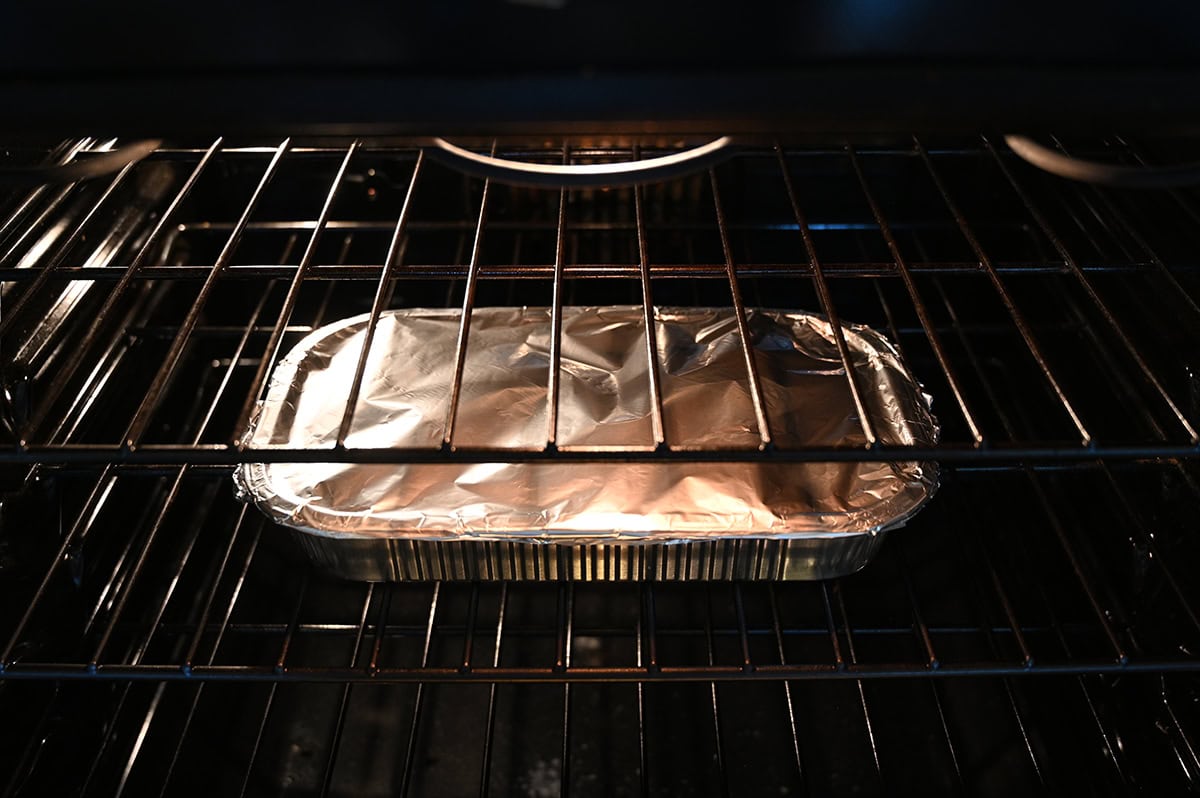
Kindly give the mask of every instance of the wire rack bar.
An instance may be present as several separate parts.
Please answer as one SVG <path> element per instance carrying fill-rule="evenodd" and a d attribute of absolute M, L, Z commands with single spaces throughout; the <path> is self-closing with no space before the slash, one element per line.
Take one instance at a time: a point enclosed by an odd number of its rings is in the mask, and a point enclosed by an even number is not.
<path fill-rule="evenodd" d="M 188 344 L 191 330 L 198 322 L 200 314 L 243 234 L 245 225 L 261 200 L 263 193 L 275 175 L 290 144 L 290 140 L 284 140 L 276 150 L 227 240 L 208 279 L 204 283 L 185 317 L 180 324 L 179 331 L 165 357 L 163 365 L 156 373 L 124 436 L 124 447 L 133 448 L 139 445 L 151 416 L 175 374 L 184 350 Z"/>
<path fill-rule="evenodd" d="M 336 764 L 348 715 L 347 711 L 354 683 L 348 683 L 343 687 L 334 723 L 321 782 L 321 796 L 328 795 L 332 787 Z M 356 663 L 363 645 L 368 618 L 375 592 L 375 583 L 367 584 L 359 625 L 359 630 L 354 643 L 349 661 L 352 667 Z"/>
<path fill-rule="evenodd" d="M 211 589 L 202 603 L 201 621 L 184 657 L 182 668 L 189 672 L 195 660 L 201 637 L 205 629 L 204 621 L 208 616 L 235 544 L 243 527 L 244 514 L 240 514 L 213 580 Z M 166 795 L 193 722 L 204 691 L 205 682 L 196 687 L 179 733 L 177 743 L 169 760 L 159 794 Z M 228 625 L 230 616 L 235 605 L 258 543 L 261 526 L 261 522 L 251 544 L 251 551 L 237 580 L 214 643 L 207 664 L 211 665 Z"/>
<path fill-rule="evenodd" d="M 25 662 L 8 667 L 0 678 L 13 680 L 112 681 L 180 681 L 312 683 L 362 682 L 420 684 L 523 684 L 684 682 L 701 683 L 739 681 L 815 681 L 853 679 L 912 679 L 999 676 L 1077 676 L 1081 671 L 1093 675 L 1148 674 L 1193 674 L 1200 671 L 1200 664 L 1184 659 L 1146 659 L 1120 664 L 1108 659 L 1078 659 L 1068 663 L 1048 663 L 1025 667 L 1022 663 L 1002 664 L 987 662 L 945 665 L 934 671 L 924 665 L 872 664 L 838 667 L 819 665 L 779 667 L 765 664 L 748 673 L 735 666 L 662 666 L 657 669 L 645 669 L 592 666 L 576 668 L 565 674 L 551 668 L 535 669 L 502 668 L 492 669 L 429 668 L 417 671 L 385 668 L 370 674 L 363 669 L 290 667 L 279 673 L 273 667 L 220 665 L 194 667 L 188 676 L 175 665 L 102 665 L 92 674 L 85 665 L 56 665 L 47 663 Z"/>
<path fill-rule="evenodd" d="M 1053 371 L 1026 318 L 1017 307 L 1012 295 L 996 273 L 988 256 L 980 244 L 976 235 L 947 189 L 946 185 L 920 141 L 913 140 L 931 178 L 963 235 L 979 259 L 998 295 L 1020 333 L 1021 337 L 1043 376 L 1052 389 L 1062 407 L 1080 434 L 1084 446 L 1089 446 L 1094 438 L 1084 425 L 1074 406 L 1068 398 L 1058 378 Z"/>
<path fill-rule="evenodd" d="M 834 281 L 869 279 L 893 276 L 898 271 L 891 261 L 824 261 L 822 265 L 827 279 Z M 377 281 L 380 267 L 376 263 L 312 263 L 306 277 L 307 281 Z M 696 262 L 687 264 L 650 262 L 649 271 L 654 279 L 726 279 L 726 264 Z M 563 277 L 573 279 L 640 279 L 640 265 L 573 262 L 563 267 Z M 535 280 L 552 279 L 556 269 L 555 263 L 489 264 L 480 279 L 489 281 L 505 279 Z M 213 265 L 180 264 L 146 267 L 138 271 L 138 281 L 203 282 Z M 805 263 L 739 262 L 736 267 L 740 278 L 813 276 L 811 266 Z M 224 280 L 291 279 L 295 273 L 295 266 L 265 263 L 227 265 Z M 403 272 L 405 279 L 420 280 L 464 279 L 469 273 L 469 266 L 450 263 L 407 263 Z M 1049 261 L 1003 261 L 992 263 L 998 274 L 1041 275 L 1071 274 L 1067 265 Z M 70 265 L 57 267 L 55 276 L 58 280 L 103 283 L 119 282 L 122 275 L 119 270 Z M 916 275 L 965 275 L 982 273 L 978 262 L 931 261 L 908 264 L 909 273 Z M 1135 258 L 1124 261 L 1079 263 L 1080 270 L 1090 274 L 1144 274 L 1154 264 Z M 37 279 L 37 270 L 0 268 L 0 280 L 20 284 Z"/>
<path fill-rule="evenodd" d="M 492 766 L 493 744 L 496 732 L 496 716 L 497 684 L 492 684 L 489 688 L 489 692 L 485 730 L 485 736 L 479 780 L 479 798 L 486 798 L 490 791 L 490 774 Z M 501 588 L 495 633 L 492 660 L 492 668 L 499 667 L 501 654 L 501 646 L 508 593 L 507 584 Z"/>
<path fill-rule="evenodd" d="M 402 796 L 408 796 L 411 785 L 422 717 L 422 711 L 426 688 L 424 683 L 419 683 L 414 701 L 409 733 L 405 750 L 399 793 Z M 428 667 L 431 645 L 435 634 L 437 614 L 439 603 L 440 584 L 435 583 L 433 587 L 420 664 L 422 668 Z"/>
<path fill-rule="evenodd" d="M 30 300 L 35 297 L 49 280 L 56 275 L 56 269 L 83 234 L 87 226 L 122 185 L 136 164 L 130 163 L 120 170 L 88 210 L 57 247 L 57 251 L 40 268 L 36 269 L 36 276 L 23 284 L 24 292 L 6 308 L 7 316 L 0 319 L 0 337 L 7 333 L 14 318 L 19 318 L 23 309 Z M 18 271 L 35 271 L 31 269 Z"/>
<path fill-rule="evenodd" d="M 860 706 L 875 775 L 881 787 L 885 786 L 878 748 L 865 688 L 862 680 L 856 680 L 855 685 L 858 693 Z M 838 619 L 834 621 L 835 627 L 839 620 L 846 639 L 849 667 L 856 667 L 858 658 L 855 649 L 853 630 L 847 613 L 840 580 L 833 582 L 831 591 L 837 605 Z"/>
<path fill-rule="evenodd" d="M 961 381 L 947 354 L 924 301 L 919 292 L 909 267 L 901 252 L 891 227 L 871 191 L 854 147 L 848 147 L 847 151 L 853 170 L 862 190 L 863 195 L 882 234 L 927 338 L 975 443 L 983 446 L 985 439 L 975 412 L 969 408 Z M 893 341 L 899 341 L 900 337 L 894 334 Z"/>
<path fill-rule="evenodd" d="M 260 722 L 257 727 L 255 738 L 250 753 L 239 791 L 239 796 L 246 796 L 255 764 L 258 758 L 267 724 L 275 704 L 278 684 L 272 684 L 266 699 Z"/>
<path fill-rule="evenodd" d="M 1070 543 L 1053 504 L 1048 498 L 1037 475 L 1026 469 L 1026 474 L 1049 523 L 1062 546 L 1075 574 L 1097 618 L 1113 648 L 1118 663 L 1127 660 L 1128 656 L 1097 597 L 1096 592 Z M 961 342 L 985 390 L 997 405 L 997 414 L 1006 433 L 1012 436 L 1016 431 L 1015 423 L 995 398 L 996 392 L 991 380 L 985 372 L 974 346 L 964 336 Z M 948 298 L 943 292 L 943 298 L 950 313 L 956 313 Z"/>
<path fill-rule="evenodd" d="M 726 748 L 721 719 L 718 683 L 714 681 L 709 683 L 709 693 L 711 701 L 711 713 L 714 748 L 714 758 L 717 768 L 721 796 L 730 796 L 730 782 L 726 759 Z M 704 627 L 707 659 L 709 667 L 715 666 L 711 590 L 706 590 Z"/>
<path fill-rule="evenodd" d="M 13 209 L 0 225 L 0 242 L 4 241 L 18 225 L 23 222 L 26 214 L 51 188 L 47 185 L 40 185 L 30 190 L 19 203 L 14 204 Z M 49 163 L 67 164 L 91 144 L 92 140 L 85 138 L 66 143 L 58 148 L 55 152 L 51 152 L 45 160 Z"/>
<path fill-rule="evenodd" d="M 67 465 L 101 465 L 108 464 L 170 466 L 174 465 L 229 466 L 247 462 L 398 463 L 489 463 L 501 458 L 508 462 L 560 461 L 565 462 L 816 462 L 856 462 L 937 460 L 949 463 L 1088 462 L 1098 459 L 1127 460 L 1190 458 L 1200 457 L 1200 446 L 1189 444 L 1103 445 L 1083 447 L 1064 440 L 1039 443 L 997 443 L 983 451 L 970 444 L 947 443 L 932 447 L 881 446 L 869 451 L 856 447 L 798 447 L 785 450 L 742 450 L 590 451 L 559 448 L 555 451 L 520 449 L 457 448 L 449 452 L 422 449 L 358 448 L 351 450 L 294 448 L 290 447 L 243 449 L 221 444 L 191 446 L 162 444 L 144 445 L 133 451 L 120 453 L 105 445 L 81 444 L 30 447 L 24 450 L 0 452 L 0 463 Z"/>
<path fill-rule="evenodd" d="M 484 180 L 461 308 L 452 380 L 442 442 L 442 450 L 453 449 L 453 437 L 462 389 L 462 384 L 470 330 L 470 325 L 480 273 L 480 259 L 485 225 L 488 213 L 488 200 L 491 180 Z M 492 153 L 497 149 L 493 142 Z"/>
<path fill-rule="evenodd" d="M 760 452 L 688 452 L 679 456 L 684 460 L 716 462 L 755 461 L 803 462 L 816 460 L 857 461 L 927 458 L 960 463 L 1067 462 L 1098 457 L 1114 460 L 1159 457 L 1192 459 L 1200 455 L 1197 428 L 1175 382 L 1153 368 L 1155 339 L 1142 337 L 1135 347 L 1129 318 L 1120 318 L 1109 299 L 1102 299 L 1093 274 L 1106 269 L 1139 278 L 1148 263 L 1154 270 L 1154 251 L 1126 252 L 1120 241 L 1115 248 L 1098 243 L 1099 263 L 1084 263 L 1074 257 L 1067 244 L 1042 213 L 1038 202 L 985 139 L 976 147 L 927 149 L 920 141 L 908 152 L 886 147 L 871 147 L 860 151 L 851 145 L 838 151 L 838 158 L 850 158 L 849 189 L 867 202 L 867 216 L 797 216 L 795 169 L 808 168 L 803 152 L 790 147 L 767 151 L 752 148 L 737 156 L 760 171 L 753 180 L 765 179 L 769 156 L 781 167 L 793 218 L 774 222 L 751 220 L 734 223 L 726 218 L 721 199 L 724 179 L 718 171 L 709 174 L 716 212 L 714 222 L 652 223 L 644 208 L 636 213 L 647 195 L 641 190 L 628 193 L 631 218 L 590 219 L 566 222 L 566 192 L 560 192 L 558 218 L 548 212 L 525 220 L 506 211 L 503 218 L 489 219 L 486 214 L 470 219 L 410 219 L 399 237 L 395 225 L 380 219 L 335 218 L 333 200 L 345 191 L 345 185 L 359 183 L 359 175 L 378 154 L 354 140 L 339 148 L 319 148 L 323 158 L 335 162 L 334 181 L 325 184 L 322 208 L 314 219 L 257 218 L 254 212 L 263 188 L 261 181 L 237 221 L 212 221 L 185 215 L 176 221 L 177 211 L 211 158 L 222 157 L 230 150 L 219 141 L 189 157 L 200 157 L 187 180 L 168 203 L 147 238 L 138 245 L 131 264 L 123 268 L 85 268 L 64 262 L 65 246 L 50 253 L 45 268 L 14 270 L 14 282 L 28 287 L 50 279 L 81 280 L 111 284 L 96 315 L 83 319 L 82 340 L 95 341 L 101 327 L 113 327 L 118 303 L 124 307 L 132 291 L 172 290 L 177 281 L 201 281 L 200 291 L 183 315 L 183 324 L 129 325 L 124 331 L 132 341 L 170 339 L 165 365 L 156 373 L 131 422 L 135 435 L 125 445 L 53 441 L 38 434 L 61 408 L 59 400 L 84 364 L 95 358 L 88 346 L 63 348 L 55 354 L 56 364 L 46 368 L 17 447 L 0 448 L 0 462 L 21 464 L 212 465 L 264 461 L 398 463 L 474 463 L 492 461 L 500 454 L 515 461 L 552 460 L 647 462 L 675 457 L 675 452 L 589 452 L 560 450 L 556 443 L 557 406 L 549 412 L 546 446 L 536 451 L 488 450 L 445 444 L 439 449 L 426 451 L 345 447 L 345 433 L 331 451 L 273 449 L 252 451 L 241 440 L 253 402 L 259 399 L 286 335 L 314 327 L 290 324 L 304 286 L 331 281 L 330 291 L 348 281 L 373 281 L 379 288 L 381 272 L 377 265 L 352 263 L 351 242 L 392 229 L 392 239 L 384 264 L 398 260 L 416 235 L 427 233 L 475 233 L 473 244 L 464 234 L 459 240 L 472 251 L 466 260 L 456 256 L 447 263 L 420 264 L 405 257 L 404 267 L 394 269 L 382 295 L 375 293 L 380 314 L 392 300 L 394 284 L 439 279 L 452 291 L 456 280 L 465 278 L 468 295 L 487 281 L 522 279 L 551 281 L 553 305 L 558 308 L 587 290 L 575 278 L 620 278 L 645 287 L 641 301 L 645 312 L 650 306 L 648 281 L 664 277 L 729 283 L 735 309 L 751 300 L 761 304 L 764 295 L 759 279 L 804 277 L 812 280 L 817 305 L 836 315 L 847 312 L 832 306 L 832 282 L 847 277 L 845 304 L 858 307 L 854 297 L 861 292 L 859 282 L 865 280 L 876 294 L 894 277 L 905 290 L 908 307 L 888 309 L 893 321 L 915 315 L 915 322 L 891 323 L 900 337 L 920 333 L 932 349 L 933 359 L 918 369 L 910 362 L 915 378 L 926 380 L 929 368 L 943 381 L 965 429 L 926 451 L 877 444 L 871 451 L 872 419 L 861 417 L 866 442 L 861 453 L 854 446 L 773 451 L 769 428 L 760 423 Z M 283 280 L 289 286 L 280 315 L 263 328 L 270 334 L 262 348 L 257 337 L 248 350 L 263 355 L 245 359 L 253 374 L 237 423 L 220 432 L 226 443 L 189 445 L 169 440 L 139 441 L 175 372 L 194 346 L 223 334 L 233 335 L 239 325 L 205 325 L 197 321 L 211 292 L 231 281 Z M 999 278 L 1008 274 L 1067 276 L 1089 294 L 1106 330 L 1117 337 L 1128 363 L 1116 356 L 1104 377 L 1112 381 L 1111 397 L 1125 392 L 1129 375 L 1149 389 L 1147 399 L 1132 393 L 1135 413 L 1130 418 L 1153 418 L 1145 404 L 1153 397 L 1174 423 L 1154 440 L 1143 440 L 1140 429 L 1126 439 L 1106 435 L 1103 442 L 1094 441 L 1092 429 L 1080 427 L 1073 398 L 1063 405 L 1069 391 L 1081 391 L 1066 365 L 1054 365 L 1034 337 L 1047 338 L 1065 333 L 1094 334 L 1092 319 L 1073 313 L 1053 322 L 1033 324 L 1018 308 L 1022 298 Z M 964 324 L 973 336 L 996 336 L 996 340 L 1017 341 L 1028 351 L 1065 414 L 1080 437 L 1076 441 L 1063 434 L 998 442 L 985 438 L 980 407 L 976 407 L 963 376 L 965 362 L 944 342 Z M 952 219 L 899 222 L 887 219 L 871 183 L 883 181 L 874 171 L 880 161 L 906 160 L 924 166 Z M 989 159 L 1000 165 L 1000 185 L 1017 195 L 1024 210 L 999 222 L 990 218 L 966 219 L 938 171 L 955 159 Z M 1006 318 L 981 321 L 955 319 L 948 325 L 938 319 L 917 279 L 924 275 L 953 275 L 978 274 L 987 277 L 1008 314 Z M 743 234 L 771 231 L 800 233 L 806 255 L 798 261 L 777 263 L 757 261 L 736 251 L 731 236 L 735 230 Z M 719 243 L 723 262 L 703 263 L 691 257 L 680 263 L 652 262 L 647 242 L 657 240 L 658 231 L 712 236 Z M 283 262 L 235 263 L 232 251 L 249 242 L 251 234 L 304 235 L 304 254 L 296 268 Z M 1012 262 L 982 250 L 980 231 L 1003 231 L 1018 237 L 1023 229 L 1035 229 L 1051 243 L 1044 259 Z M 573 263 L 581 236 L 592 233 L 611 234 L 627 230 L 638 232 L 631 262 Z M 911 237 L 920 249 L 921 235 L 942 235 L 954 230 L 967 241 L 977 258 L 974 262 L 938 260 L 923 252 L 921 258 L 906 257 L 900 235 Z M 181 236 L 223 237 L 222 251 L 210 264 L 168 265 L 166 253 Z M 849 261 L 818 252 L 826 235 L 856 235 L 863 259 Z M 534 236 L 540 230 L 554 243 L 554 263 L 532 263 L 523 259 L 521 241 Z M 293 149 L 234 148 L 250 167 L 259 159 L 268 159 L 278 167 L 299 157 Z M 513 263 L 495 263 L 494 253 L 483 254 L 483 242 L 501 231 L 514 234 Z M 90 382 L 90 395 L 81 394 L 73 406 L 78 422 L 96 400 L 112 395 L 114 382 L 106 377 Z M 750 395 L 758 421 L 767 422 L 771 409 L 753 375 L 755 358 L 747 356 L 743 329 L 743 356 L 751 373 Z M 444 189 L 445 178 L 441 174 L 423 186 L 396 184 L 397 197 L 402 190 L 406 201 Z M 346 232 L 341 256 L 333 264 L 320 242 L 332 229 Z M 873 234 L 882 235 L 889 259 L 873 262 L 862 241 Z M 548 393 L 552 402 L 558 385 L 561 355 L 557 350 L 559 330 L 552 341 L 552 359 L 560 364 L 548 377 Z M 110 375 L 131 368 L 127 359 L 113 359 L 108 365 Z M 532 194 L 516 194 L 513 201 L 531 203 L 531 208 L 544 204 Z M 0 324 L 14 324 L 29 313 L 8 313 Z M 579 153 L 563 146 L 556 151 L 560 159 Z M 821 202 L 815 201 L 811 213 L 824 214 Z M 420 160 L 418 149 L 410 151 L 414 168 Z M 107 202 L 111 205 L 116 194 L 110 183 Z M 515 299 L 520 292 L 510 284 L 507 294 Z M 457 380 L 450 393 L 461 394 L 461 382 Z M 862 401 L 861 385 L 851 391 Z M 847 364 L 846 354 L 839 345 L 839 357 Z M 83 229 L 76 221 L 71 229 L 78 233 Z M 368 323 L 368 338 L 376 327 Z M 1101 208 L 1092 211 L 1106 219 Z M 1093 201 L 1081 192 L 1085 204 Z M 465 357 L 464 346 L 455 355 Z M 829 150 L 822 158 L 834 158 Z M 1090 226 L 1080 227 L 1086 236 Z M 740 329 L 745 326 L 739 312 Z M 579 201 L 590 202 L 589 195 Z"/>
<path fill-rule="evenodd" d="M 168 229 L 169 223 L 183 203 L 191 193 L 221 143 L 219 137 L 207 150 L 161 216 L 142 247 L 111 290 L 85 330 L 82 340 L 93 341 L 102 327 L 109 319 L 117 303 Z M 83 345 L 76 349 L 73 357 L 59 367 L 46 390 L 39 408 L 34 411 L 24 428 L 22 442 L 27 442 L 28 438 L 37 431 L 56 400 L 85 359 L 86 350 Z"/>
<path fill-rule="evenodd" d="M 653 592 L 648 589 L 643 589 L 635 629 L 635 663 L 639 670 L 646 666 L 649 671 L 657 671 L 657 636 L 654 630 Z M 639 785 L 642 797 L 650 794 L 650 761 L 647 754 L 648 743 L 646 727 L 645 687 L 643 682 L 639 680 L 636 684 L 636 695 Z M 645 653 L 649 655 L 648 666 L 644 664 Z"/>
<path fill-rule="evenodd" d="M 738 269 L 735 265 L 729 237 L 729 231 L 724 209 L 720 199 L 719 185 L 716 172 L 710 169 L 709 175 L 719 234 L 738 328 L 739 340 L 746 369 L 749 387 L 761 444 L 764 449 L 773 445 L 771 430 L 756 359 L 751 347 L 751 338 L 746 319 L 746 310 L 738 280 Z"/>
<path fill-rule="evenodd" d="M 57 572 L 67 561 L 67 553 L 78 547 L 91 529 L 99 510 L 104 504 L 116 483 L 116 479 L 107 467 L 101 471 L 82 509 L 63 540 L 34 593 L 28 605 L 14 629 L 0 655 L 0 666 L 11 663 L 14 649 L 21 639 L 37 607 L 41 602 Z"/>
<path fill-rule="evenodd" d="M 1089 278 L 1078 266 L 1073 258 L 1023 186 L 1019 183 L 1011 170 L 990 141 L 984 138 L 985 144 L 1000 169 L 1030 214 L 1042 230 L 1094 304 L 1135 363 L 1145 379 L 1152 387 L 1191 440 L 1197 441 L 1197 431 L 1167 391 L 1112 310 L 1102 298 Z"/>
<path fill-rule="evenodd" d="M 867 448 L 875 448 L 879 442 L 874 427 L 874 423 L 866 409 L 862 391 L 852 359 L 840 318 L 835 307 L 825 274 L 818 258 L 810 229 L 797 197 L 790 171 L 781 146 L 775 147 L 779 158 L 779 165 L 790 205 L 803 239 L 808 262 L 812 271 L 812 278 L 816 287 L 822 311 L 829 320 L 847 381 Z"/>
<path fill-rule="evenodd" d="M 294 312 L 300 289 L 312 266 L 318 244 L 326 229 L 333 204 L 339 190 L 342 186 L 349 165 L 359 145 L 356 139 L 348 147 L 330 187 L 301 259 L 295 270 L 276 323 L 264 348 L 264 356 L 259 360 L 259 364 L 251 381 L 252 386 L 263 386 L 258 390 L 250 390 L 239 414 L 236 429 L 246 428 L 256 400 L 261 398 L 267 375 L 278 359 L 282 338 Z"/>
<path fill-rule="evenodd" d="M 63 206 L 67 199 L 71 196 L 75 184 L 67 184 L 54 193 L 52 199 L 43 207 L 36 217 L 26 223 L 8 248 L 0 256 L 0 265 L 9 263 L 35 233 L 42 229 L 46 222 Z M 17 217 L 15 213 L 9 220 L 14 222 Z"/>
<path fill-rule="evenodd" d="M 643 194 L 641 185 L 633 188 L 637 235 L 637 244 L 640 268 L 640 275 L 642 318 L 645 334 L 653 441 L 656 448 L 663 447 L 666 442 L 663 418 L 663 406 L 660 368 L 653 303 L 643 206 Z"/>
<path fill-rule="evenodd" d="M 104 651 L 132 592 L 132 587 L 142 572 L 152 546 L 179 492 L 189 466 L 185 465 L 179 469 L 169 490 L 164 504 L 147 536 L 127 582 L 111 611 L 108 624 L 97 643 L 91 662 L 96 662 Z M 270 285 L 263 293 L 235 350 L 235 354 L 226 368 L 213 400 L 197 426 L 191 442 L 196 443 L 203 437 L 228 386 L 234 369 L 249 337 L 249 332 L 253 327 L 262 311 L 271 289 Z M 148 635 L 133 658 L 135 664 L 139 662 L 161 620 L 162 616 L 178 582 L 178 575 L 184 568 L 196 540 L 192 537 L 182 560 L 157 612 Z M 198 522 L 202 516 L 194 515 L 196 523 L 194 534 L 199 532 Z"/>
<path fill-rule="evenodd" d="M 557 445 L 559 402 L 561 383 L 561 359 L 562 315 L 565 271 L 564 251 L 566 232 L 567 189 L 563 188 L 559 190 L 558 211 L 555 232 L 555 260 L 553 271 L 550 352 L 550 361 L 547 388 L 548 399 L 547 414 L 547 449 L 553 450 Z M 562 160 L 564 164 L 569 162 L 570 153 L 568 147 L 564 144 Z"/>
<path fill-rule="evenodd" d="M 1194 317 L 1200 316 L 1200 305 L 1195 298 L 1179 281 L 1173 269 L 1158 255 L 1151 245 L 1129 218 L 1113 201 L 1107 192 L 1093 186 L 1088 188 L 1091 195 L 1097 197 L 1107 212 L 1106 227 L 1110 227 L 1113 221 L 1143 251 L 1160 276 L 1164 278 L 1172 288 L 1172 292 L 1186 303 Z M 1101 213 L 1087 196 L 1082 196 L 1084 203 L 1098 218 L 1104 219 L 1105 215 Z M 1055 139 L 1056 146 L 1065 154 L 1070 154 L 1061 141 Z"/>

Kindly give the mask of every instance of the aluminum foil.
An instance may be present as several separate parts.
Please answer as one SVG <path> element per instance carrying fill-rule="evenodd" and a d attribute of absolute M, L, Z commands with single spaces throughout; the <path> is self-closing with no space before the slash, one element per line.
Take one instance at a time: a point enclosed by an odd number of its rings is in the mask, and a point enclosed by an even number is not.
<path fill-rule="evenodd" d="M 917 462 L 709 463 L 674 462 L 637 464 L 565 462 L 394 465 L 317 463 L 245 464 L 234 473 L 240 494 L 277 521 L 335 546 L 337 540 L 516 541 L 573 545 L 600 542 L 672 543 L 725 538 L 834 538 L 877 533 L 903 524 L 934 493 L 937 465 Z M 560 448 L 654 448 L 648 366 L 641 307 L 564 307 L 557 442 Z M 732 309 L 656 308 L 654 316 L 663 399 L 663 422 L 668 446 L 684 448 L 755 448 L 759 437 L 736 320 Z M 457 310 L 400 310 L 380 317 L 346 447 L 438 448 L 444 433 L 460 316 Z M 551 314 L 546 308 L 479 308 L 473 312 L 454 441 L 459 446 L 541 448 L 546 443 Z M 865 441 L 828 320 L 811 314 L 750 309 L 747 320 L 773 437 L 778 446 L 855 444 Z M 298 343 L 277 367 L 245 439 L 250 447 L 333 447 L 369 318 L 365 314 L 322 327 Z M 868 328 L 846 325 L 844 331 L 867 411 L 883 443 L 931 446 L 939 434 L 927 400 L 886 338 Z"/>

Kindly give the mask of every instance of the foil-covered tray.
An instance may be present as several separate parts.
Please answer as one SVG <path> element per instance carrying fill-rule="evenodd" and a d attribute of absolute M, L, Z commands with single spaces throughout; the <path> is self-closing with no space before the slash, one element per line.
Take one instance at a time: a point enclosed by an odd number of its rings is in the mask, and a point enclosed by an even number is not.
<path fill-rule="evenodd" d="M 365 580 L 452 579 L 810 579 L 840 576 L 865 566 L 888 531 L 902 525 L 934 494 L 938 467 L 930 462 L 557 462 L 507 463 L 499 452 L 494 464 L 247 463 L 234 472 L 239 495 L 294 532 L 311 561 L 339 576 Z M 561 449 L 654 449 L 653 414 L 643 313 L 639 306 L 563 308 L 556 445 Z M 756 448 L 760 439 L 736 317 L 732 308 L 663 308 L 654 311 L 665 439 L 673 449 Z M 441 445 L 450 398 L 460 317 L 458 310 L 386 311 L 378 322 L 346 447 L 436 448 Z M 547 440 L 551 313 L 547 308 L 477 308 L 473 312 L 454 432 L 454 445 L 541 449 Z M 749 309 L 746 319 L 772 436 L 778 448 L 866 442 L 829 321 L 811 313 Z M 280 361 L 244 439 L 250 448 L 334 446 L 368 322 L 365 314 L 330 324 L 307 335 Z M 865 326 L 842 326 L 864 405 L 879 439 L 886 444 L 930 446 L 939 434 L 926 397 L 886 338 Z"/>

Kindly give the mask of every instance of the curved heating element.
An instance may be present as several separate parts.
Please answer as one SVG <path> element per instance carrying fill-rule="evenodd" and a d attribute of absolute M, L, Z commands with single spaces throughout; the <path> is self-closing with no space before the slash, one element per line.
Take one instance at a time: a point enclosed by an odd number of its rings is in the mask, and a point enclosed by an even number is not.
<path fill-rule="evenodd" d="M 667 180 L 688 175 L 727 157 L 732 138 L 727 135 L 687 150 L 648 159 L 614 163 L 580 164 L 548 164 L 516 161 L 479 154 L 453 144 L 442 138 L 434 138 L 435 148 L 428 150 L 431 156 L 467 174 L 513 184 L 550 187 L 587 188 L 626 186 Z"/>
<path fill-rule="evenodd" d="M 1068 179 L 1125 188 L 1166 188 L 1186 186 L 1200 183 L 1200 162 L 1159 167 L 1115 165 L 1076 158 L 1046 147 L 1024 136 L 1006 135 L 1005 142 L 1013 152 L 1028 163 L 1054 175 Z"/>

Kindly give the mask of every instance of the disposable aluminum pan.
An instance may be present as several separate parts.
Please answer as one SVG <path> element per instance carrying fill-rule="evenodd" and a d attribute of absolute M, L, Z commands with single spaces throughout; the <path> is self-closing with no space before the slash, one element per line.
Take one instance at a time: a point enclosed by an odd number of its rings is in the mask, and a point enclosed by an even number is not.
<path fill-rule="evenodd" d="M 554 462 L 506 463 L 501 452 L 492 464 L 423 464 L 251 463 L 234 473 L 240 495 L 295 533 L 310 559 L 341 577 L 365 580 L 452 579 L 816 579 L 848 574 L 867 564 L 887 532 L 904 524 L 934 494 L 937 465 L 919 462 Z M 557 442 L 559 449 L 653 449 L 653 419 L 642 308 L 621 306 L 563 308 Z M 673 448 L 755 448 L 761 443 L 736 318 L 732 309 L 658 308 L 654 312 L 665 440 Z M 381 315 L 346 447 L 434 448 L 440 446 L 449 405 L 460 317 L 457 310 L 400 310 Z M 454 445 L 541 449 L 547 441 L 551 311 L 544 308 L 479 308 L 473 312 L 454 434 Z M 865 440 L 830 324 L 819 315 L 750 309 L 747 321 L 773 440 L 777 446 L 862 444 Z M 365 314 L 323 327 L 309 334 L 280 362 L 245 439 L 250 447 L 334 447 L 368 322 Z M 926 398 L 886 339 L 869 328 L 846 325 L 843 329 L 866 410 L 882 443 L 931 446 L 939 433 Z"/>

